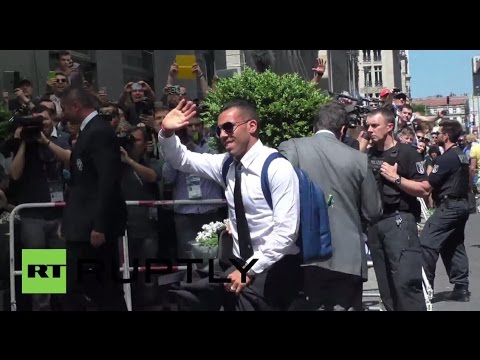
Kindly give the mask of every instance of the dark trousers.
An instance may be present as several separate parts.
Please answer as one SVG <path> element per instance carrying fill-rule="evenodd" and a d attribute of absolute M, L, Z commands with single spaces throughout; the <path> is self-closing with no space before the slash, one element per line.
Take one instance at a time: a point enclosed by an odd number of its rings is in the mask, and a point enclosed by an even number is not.
<path fill-rule="evenodd" d="M 360 276 L 342 273 L 321 268 L 317 266 L 305 266 L 303 269 L 303 291 L 305 300 L 299 302 L 290 310 L 297 311 L 362 311 L 362 302 L 363 280 Z"/>
<path fill-rule="evenodd" d="M 174 291 L 179 297 L 187 300 L 188 307 L 192 310 L 206 310 L 215 311 L 219 309 L 241 311 L 264 311 L 287 310 L 297 295 L 301 284 L 301 278 L 300 257 L 288 255 L 284 257 L 261 274 L 256 275 L 251 283 L 238 296 L 226 290 L 223 284 L 211 283 L 208 274 L 197 271 L 203 277 L 190 284 L 182 283 L 179 290 Z M 215 259 L 214 266 L 214 273 L 216 278 L 225 277 L 236 269 L 230 263 Z"/>
<path fill-rule="evenodd" d="M 136 266 L 134 259 L 138 260 L 138 266 L 145 266 L 146 259 L 153 259 L 158 258 L 159 243 L 155 232 L 149 235 L 151 236 L 143 237 L 137 237 L 129 236 L 129 256 L 130 266 Z M 132 296 L 133 310 L 137 310 L 142 309 L 146 306 L 154 304 L 158 287 L 156 280 L 158 276 L 153 276 L 154 280 L 148 283 L 145 281 L 145 272 L 137 273 L 136 281 L 132 282 L 131 286 L 132 288 Z"/>
<path fill-rule="evenodd" d="M 464 237 L 465 226 L 469 216 L 469 208 L 467 200 L 447 200 L 436 208 L 435 212 L 427 221 L 421 235 L 420 240 L 424 262 L 424 269 L 427 277 L 432 287 L 434 282 L 436 266 L 437 261 L 440 253 L 451 283 L 457 287 L 468 288 L 469 283 L 468 276 L 469 267 L 468 260 L 464 244 Z"/>
<path fill-rule="evenodd" d="M 103 310 L 127 310 L 122 285 L 117 279 L 121 279 L 121 275 L 119 271 L 119 260 L 118 237 L 106 236 L 106 242 L 98 248 L 94 248 L 89 242 L 77 242 L 67 241 L 67 294 L 61 297 L 62 309 L 68 311 Z M 88 263 L 83 266 L 83 270 L 78 270 L 79 261 L 86 263 L 88 259 Z M 89 267 L 96 269 L 96 273 L 87 271 Z"/>
<path fill-rule="evenodd" d="M 368 245 L 371 251 L 371 255 L 382 301 L 386 309 L 390 311 L 426 311 L 426 306 L 422 288 L 422 257 L 416 222 L 413 214 L 401 212 L 385 218 L 369 228 L 368 235 Z"/>

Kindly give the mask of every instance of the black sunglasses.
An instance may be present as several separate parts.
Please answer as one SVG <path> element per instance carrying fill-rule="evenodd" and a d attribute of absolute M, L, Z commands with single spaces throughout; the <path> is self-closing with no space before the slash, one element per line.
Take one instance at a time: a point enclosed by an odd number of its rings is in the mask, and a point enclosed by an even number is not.
<path fill-rule="evenodd" d="M 59 83 L 64 83 L 68 81 L 65 79 L 56 79 L 56 82 Z"/>
<path fill-rule="evenodd" d="M 233 134 L 237 127 L 246 123 L 253 119 L 249 119 L 239 123 L 227 122 L 223 124 L 216 127 L 216 136 L 219 137 L 220 137 L 221 133 L 222 130 L 226 132 L 228 134 Z"/>

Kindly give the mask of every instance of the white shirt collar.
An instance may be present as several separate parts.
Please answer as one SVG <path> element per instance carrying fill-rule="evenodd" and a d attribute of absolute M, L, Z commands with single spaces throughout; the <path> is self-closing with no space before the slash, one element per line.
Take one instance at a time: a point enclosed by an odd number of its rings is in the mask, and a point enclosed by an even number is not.
<path fill-rule="evenodd" d="M 333 135 L 334 136 L 336 135 L 332 132 L 328 130 L 322 129 L 324 130 L 320 130 L 315 133 L 317 134 L 324 133 L 328 133 Z"/>
<path fill-rule="evenodd" d="M 53 129 L 50 135 L 52 137 L 53 137 L 57 138 L 58 137 L 58 133 L 56 128 L 57 127 L 53 126 Z"/>
<path fill-rule="evenodd" d="M 254 159 L 256 159 L 259 152 L 263 147 L 263 143 L 258 139 L 254 145 L 250 148 L 240 161 L 242 164 L 244 168 L 248 168 L 248 166 L 252 163 Z"/>
<path fill-rule="evenodd" d="M 98 115 L 98 112 L 96 111 L 94 111 L 88 115 L 82 122 L 80 126 L 80 131 L 84 131 L 83 130 L 90 120 L 97 115 Z"/>

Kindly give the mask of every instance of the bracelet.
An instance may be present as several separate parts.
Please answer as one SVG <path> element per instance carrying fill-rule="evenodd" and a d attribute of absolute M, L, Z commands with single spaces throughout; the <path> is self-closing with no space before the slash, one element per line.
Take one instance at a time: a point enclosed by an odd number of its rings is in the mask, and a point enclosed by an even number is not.
<path fill-rule="evenodd" d="M 203 73 L 199 76 L 198 75 L 198 79 L 200 79 L 205 76 Z"/>

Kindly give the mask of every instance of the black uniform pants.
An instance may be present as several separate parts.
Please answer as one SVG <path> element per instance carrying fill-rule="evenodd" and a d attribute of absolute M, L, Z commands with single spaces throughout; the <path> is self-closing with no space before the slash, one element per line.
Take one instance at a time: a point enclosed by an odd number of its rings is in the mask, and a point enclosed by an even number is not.
<path fill-rule="evenodd" d="M 438 206 L 434 213 L 427 221 L 421 235 L 420 240 L 424 262 L 424 269 L 427 277 L 432 287 L 434 283 L 436 264 L 440 253 L 451 283 L 458 287 L 468 288 L 469 283 L 468 278 L 468 272 L 469 266 L 464 243 L 464 234 L 465 226 L 469 216 L 468 200 L 457 200 L 447 199 Z"/>
<path fill-rule="evenodd" d="M 422 258 L 416 222 L 413 214 L 400 212 L 389 217 L 384 218 L 370 228 L 368 232 L 368 245 L 370 249 L 382 301 L 386 309 L 390 311 L 426 311 L 426 306 L 422 288 Z"/>
<path fill-rule="evenodd" d="M 62 310 L 67 311 L 104 310 L 116 311 L 127 310 L 124 298 L 123 284 L 113 279 L 121 279 L 122 277 L 119 271 L 119 257 L 118 238 L 106 235 L 106 242 L 96 249 L 88 242 L 77 242 L 67 241 L 67 294 L 61 297 Z M 78 266 L 79 263 L 85 262 L 85 265 L 80 270 Z M 88 268 L 96 269 L 95 272 L 88 273 Z"/>

